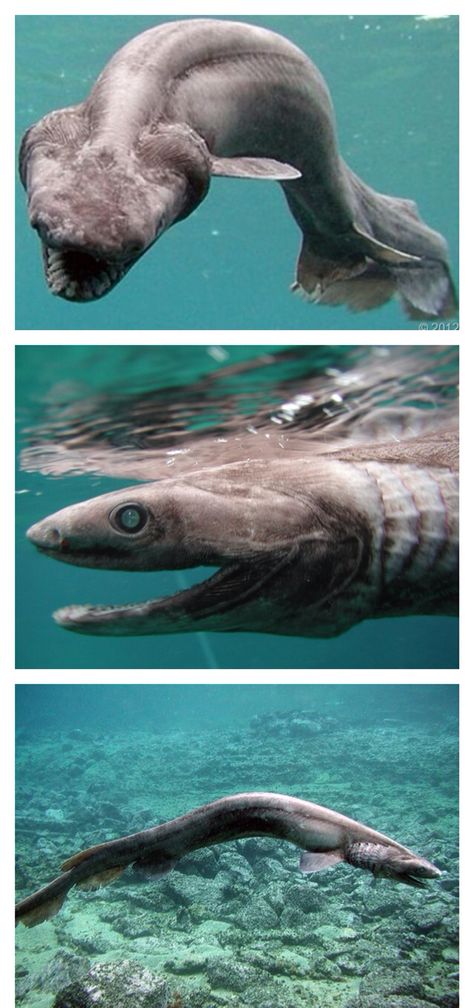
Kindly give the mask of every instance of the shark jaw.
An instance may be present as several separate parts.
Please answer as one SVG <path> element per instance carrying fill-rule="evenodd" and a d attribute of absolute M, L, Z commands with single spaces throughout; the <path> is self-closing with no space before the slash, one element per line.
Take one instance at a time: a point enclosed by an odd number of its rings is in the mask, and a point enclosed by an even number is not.
<path fill-rule="evenodd" d="M 135 636 L 163 633 L 180 633 L 188 631 L 212 630 L 241 631 L 249 629 L 249 603 L 258 612 L 262 604 L 262 587 L 268 584 L 287 562 L 287 558 L 259 570 L 259 565 L 251 562 L 239 562 L 220 568 L 203 581 L 170 596 L 128 604 L 106 605 L 73 604 L 56 610 L 53 614 L 53 620 L 62 628 L 79 633 L 104 636 Z"/>
<path fill-rule="evenodd" d="M 107 294 L 123 278 L 135 260 L 128 262 L 112 261 L 95 256 L 91 253 L 71 248 L 61 248 L 50 246 L 42 242 L 43 261 L 47 285 L 52 294 L 63 298 L 69 301 L 82 302 L 97 300 Z"/>

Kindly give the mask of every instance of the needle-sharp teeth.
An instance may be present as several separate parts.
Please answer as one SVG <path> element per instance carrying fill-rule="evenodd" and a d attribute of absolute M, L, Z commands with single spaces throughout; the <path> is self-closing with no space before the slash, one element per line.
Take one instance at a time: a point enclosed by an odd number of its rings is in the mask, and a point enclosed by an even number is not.
<path fill-rule="evenodd" d="M 68 259 L 68 253 L 61 250 L 44 246 L 44 255 L 46 278 L 50 289 L 53 294 L 62 296 L 72 300 L 93 300 L 103 296 L 118 282 L 125 273 L 125 269 L 114 265 L 107 266 L 98 273 L 92 272 L 89 276 L 85 275 L 76 278 L 71 270 L 71 264 Z"/>

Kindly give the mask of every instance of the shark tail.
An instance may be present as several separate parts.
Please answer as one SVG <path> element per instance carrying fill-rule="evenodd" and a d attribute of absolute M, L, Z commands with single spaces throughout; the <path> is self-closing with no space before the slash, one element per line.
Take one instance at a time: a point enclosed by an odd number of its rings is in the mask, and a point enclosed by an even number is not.
<path fill-rule="evenodd" d="M 23 907 L 22 903 L 18 904 L 15 909 L 15 926 L 21 922 L 27 927 L 32 927 L 49 919 L 57 914 L 60 910 L 68 893 L 63 894 L 49 898 L 45 898 L 29 909 Z M 26 903 L 29 901 L 22 901 Z"/>

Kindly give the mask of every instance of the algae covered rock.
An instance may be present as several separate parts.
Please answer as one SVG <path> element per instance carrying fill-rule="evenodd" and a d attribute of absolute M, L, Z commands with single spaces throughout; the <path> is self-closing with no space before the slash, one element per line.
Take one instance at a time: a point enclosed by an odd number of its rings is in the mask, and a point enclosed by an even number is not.
<path fill-rule="evenodd" d="M 169 990 L 165 980 L 150 970 L 128 960 L 114 963 L 99 963 L 92 967 L 84 977 L 59 992 L 54 1002 L 54 1008 L 167 1008 Z"/>
<path fill-rule="evenodd" d="M 19 1002 L 32 990 L 54 991 L 67 986 L 78 980 L 87 973 L 88 961 L 85 957 L 77 955 L 66 950 L 59 950 L 49 962 L 38 972 L 29 973 L 25 968 L 17 967 L 16 995 Z"/>
<path fill-rule="evenodd" d="M 416 969 L 401 965 L 392 971 L 373 971 L 361 981 L 358 998 L 348 1003 L 347 1008 L 380 1008 L 383 1004 L 383 1008 L 433 1008 L 437 1006 L 444 1008 L 456 1008 L 457 1002 L 457 992 L 452 993 L 442 989 L 446 982 L 439 979 L 434 990 L 428 987 Z"/>
<path fill-rule="evenodd" d="M 258 979 L 259 974 L 257 970 L 251 966 L 232 960 L 219 959 L 214 959 L 209 961 L 207 969 L 207 976 L 212 989 L 219 988 L 232 991 L 241 992 L 251 988 L 255 984 Z"/>

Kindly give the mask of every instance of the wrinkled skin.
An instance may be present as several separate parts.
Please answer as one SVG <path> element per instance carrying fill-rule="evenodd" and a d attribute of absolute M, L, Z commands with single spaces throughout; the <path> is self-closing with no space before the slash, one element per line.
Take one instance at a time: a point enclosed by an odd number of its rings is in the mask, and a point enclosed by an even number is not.
<path fill-rule="evenodd" d="M 126 152 L 103 141 L 93 142 L 76 107 L 52 113 L 31 129 L 24 139 L 22 151 L 23 178 L 29 193 L 30 222 L 41 238 L 46 279 L 52 293 L 77 301 L 94 300 L 106 294 L 169 226 L 189 213 L 206 193 L 209 182 L 208 158 L 198 139 L 194 145 L 185 132 L 164 128 L 153 134 L 147 130 L 140 134 L 132 150 Z M 187 170 L 176 170 L 183 147 L 188 147 Z"/>
<path fill-rule="evenodd" d="M 363 618 L 392 615 L 457 613 L 457 530 L 456 433 L 444 432 L 397 444 L 358 447 L 317 457 L 277 458 L 271 462 L 249 461 L 207 468 L 186 478 L 149 483 L 114 492 L 64 509 L 31 527 L 27 535 L 40 551 L 64 562 L 83 566 L 140 571 L 210 566 L 220 569 L 204 582 L 174 596 L 126 606 L 68 606 L 54 614 L 58 623 L 67 629 L 94 634 L 153 634 L 199 630 L 253 631 L 325 637 L 339 634 Z M 394 492 L 403 494 L 395 512 L 392 504 Z"/>

